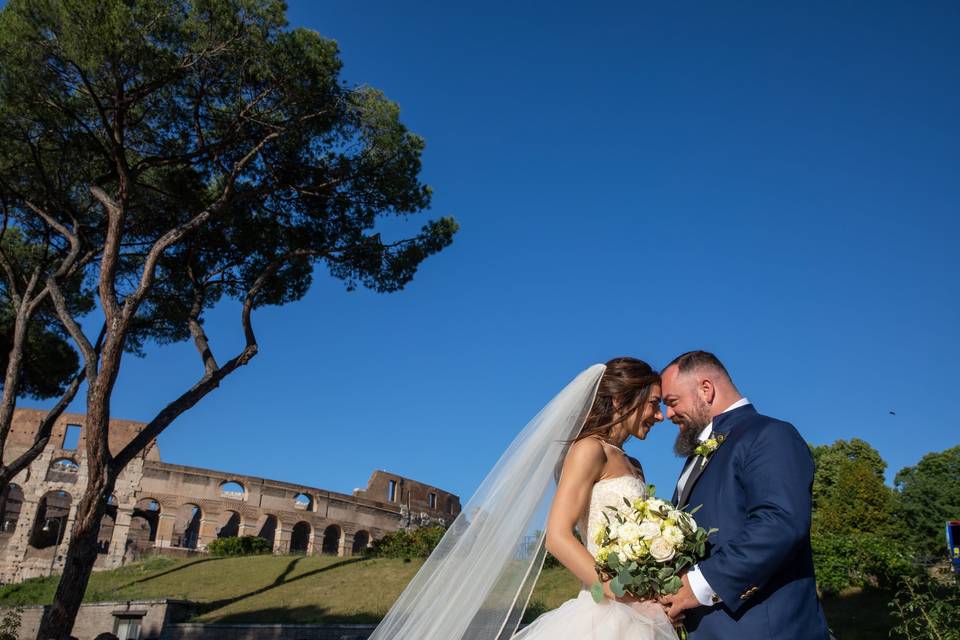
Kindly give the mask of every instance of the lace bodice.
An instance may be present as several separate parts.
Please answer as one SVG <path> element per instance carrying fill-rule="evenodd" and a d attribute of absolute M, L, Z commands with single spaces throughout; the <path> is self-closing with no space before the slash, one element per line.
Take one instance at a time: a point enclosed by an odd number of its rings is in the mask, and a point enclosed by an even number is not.
<path fill-rule="evenodd" d="M 591 555 L 595 555 L 598 549 L 594 539 L 600 526 L 606 522 L 603 516 L 603 509 L 608 506 L 621 505 L 623 496 L 631 499 L 642 496 L 646 498 L 646 484 L 642 477 L 630 475 L 599 480 L 594 484 L 588 509 L 581 518 L 578 527 L 584 543 Z"/>

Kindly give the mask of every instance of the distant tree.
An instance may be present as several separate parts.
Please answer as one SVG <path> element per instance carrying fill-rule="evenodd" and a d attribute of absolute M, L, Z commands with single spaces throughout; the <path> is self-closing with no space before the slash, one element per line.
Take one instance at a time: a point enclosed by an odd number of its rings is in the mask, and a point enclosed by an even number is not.
<path fill-rule="evenodd" d="M 879 583 L 891 586 L 903 575 L 911 571 L 908 550 L 899 538 L 896 518 L 897 494 L 884 483 L 883 474 L 886 464 L 875 449 L 862 440 L 855 439 L 812 448 L 817 465 L 814 482 L 815 497 L 811 531 L 815 568 L 819 587 L 826 592 L 838 592 L 847 587 Z"/>
<path fill-rule="evenodd" d="M 816 508 L 812 527 L 820 532 L 841 534 L 858 533 L 893 534 L 896 528 L 895 519 L 896 497 L 892 489 L 884 484 L 883 480 L 876 475 L 874 467 L 862 460 L 848 460 L 833 468 L 832 485 L 821 497 Z"/>
<path fill-rule="evenodd" d="M 29 246 L 51 246 L 62 259 L 36 276 L 80 355 L 87 385 L 85 456 L 89 481 L 78 503 L 63 573 L 52 606 L 40 625 L 39 638 L 68 638 L 96 557 L 98 526 L 120 471 L 170 424 L 258 354 L 259 347 L 251 319 L 254 308 L 297 301 L 306 293 L 319 265 L 347 284 L 386 293 L 404 288 L 424 259 L 448 246 L 458 226 L 450 217 L 429 222 L 410 238 L 383 239 L 378 221 L 385 216 L 406 216 L 428 209 L 431 191 L 419 181 L 423 140 L 401 125 L 398 107 L 372 87 L 348 87 L 340 78 L 341 64 L 336 44 L 309 30 L 287 28 L 284 2 L 270 0 L 9 0 L 0 12 L 0 192 L 10 224 Z M 107 442 L 110 404 L 125 352 L 141 353 L 147 342 L 163 344 L 192 339 L 202 374 L 153 416 L 139 435 L 117 452 Z M 237 300 L 244 345 L 227 360 L 216 357 L 204 323 L 205 314 L 218 302 Z M 105 321 L 99 340 L 85 334 L 70 303 L 72 282 L 90 282 Z"/>
<path fill-rule="evenodd" d="M 946 553 L 945 525 L 948 520 L 960 519 L 960 445 L 940 452 L 926 454 L 915 466 L 903 468 L 895 477 L 895 484 L 900 493 L 899 515 L 903 523 L 904 533 L 920 555 L 928 557 L 943 557 Z"/>
<path fill-rule="evenodd" d="M 847 468 L 847 463 L 855 461 L 863 462 L 882 482 L 887 465 L 880 455 L 878 451 L 865 441 L 858 438 L 854 438 L 850 440 L 838 440 L 830 445 L 823 445 L 811 447 L 816 467 L 816 471 L 813 487 L 813 500 L 815 506 L 826 496 L 837 482 L 842 469 Z"/>

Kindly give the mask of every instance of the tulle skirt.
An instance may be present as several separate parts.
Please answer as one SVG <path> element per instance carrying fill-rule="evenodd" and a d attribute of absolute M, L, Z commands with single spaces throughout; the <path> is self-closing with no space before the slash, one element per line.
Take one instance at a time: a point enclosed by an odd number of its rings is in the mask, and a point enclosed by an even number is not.
<path fill-rule="evenodd" d="M 677 635 L 662 608 L 653 603 L 642 603 L 630 605 L 608 600 L 596 604 L 588 591 L 581 591 L 577 598 L 565 602 L 558 608 L 543 614 L 514 636 L 514 640 L 677 640 Z"/>

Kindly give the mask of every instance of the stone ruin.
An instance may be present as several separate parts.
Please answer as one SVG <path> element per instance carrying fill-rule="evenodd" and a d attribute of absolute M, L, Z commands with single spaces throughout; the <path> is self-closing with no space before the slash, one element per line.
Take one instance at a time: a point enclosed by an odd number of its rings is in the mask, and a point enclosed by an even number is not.
<path fill-rule="evenodd" d="M 386 534 L 402 528 L 451 523 L 461 510 L 459 497 L 438 488 L 383 471 L 373 471 L 366 488 L 349 495 L 286 482 L 162 462 L 155 441 L 120 474 L 101 523 L 96 569 L 115 568 L 151 552 L 183 557 L 202 553 L 215 538 L 242 535 L 259 535 L 271 542 L 275 553 L 329 554 L 343 557 L 358 553 Z M 86 484 L 83 415 L 65 414 L 56 422 L 47 446 L 30 467 L 16 476 L 0 500 L 0 584 L 61 572 L 78 501 Z M 44 411 L 19 408 L 15 413 L 4 454 L 7 463 L 31 446 Z M 115 454 L 146 426 L 141 422 L 110 420 L 109 447 Z"/>

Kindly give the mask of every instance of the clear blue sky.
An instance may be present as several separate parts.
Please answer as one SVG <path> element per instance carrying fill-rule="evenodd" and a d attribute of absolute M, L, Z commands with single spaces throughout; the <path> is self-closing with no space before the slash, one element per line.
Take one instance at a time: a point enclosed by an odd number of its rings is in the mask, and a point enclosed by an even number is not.
<path fill-rule="evenodd" d="M 406 291 L 388 296 L 345 292 L 339 282 L 320 276 L 306 300 L 256 316 L 262 354 L 166 431 L 160 442 L 164 460 L 351 491 L 379 467 L 442 486 L 467 498 L 521 426 L 578 371 L 595 362 L 628 353 L 661 366 L 681 351 L 702 347 L 716 352 L 760 411 L 792 421 L 812 444 L 860 436 L 877 447 L 894 472 L 931 451 L 960 444 L 957 416 L 960 160 L 960 5 L 952 2 L 801 3 L 505 2 L 291 2 L 289 20 L 340 42 L 346 81 L 379 87 L 401 105 L 404 122 L 427 140 L 423 178 L 436 190 L 432 215 L 454 214 L 463 227 L 451 248 L 428 261 Z M 201 373 L 191 345 L 185 344 L 126 361 L 113 406 L 114 416 L 145 420 Z M 677 427 L 663 422 L 646 441 L 626 445 L 667 496 L 681 465 L 670 451 Z M 237 307 L 220 308 L 209 323 L 221 359 L 240 342 Z"/>

